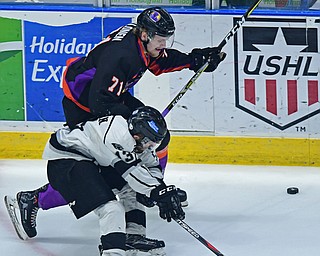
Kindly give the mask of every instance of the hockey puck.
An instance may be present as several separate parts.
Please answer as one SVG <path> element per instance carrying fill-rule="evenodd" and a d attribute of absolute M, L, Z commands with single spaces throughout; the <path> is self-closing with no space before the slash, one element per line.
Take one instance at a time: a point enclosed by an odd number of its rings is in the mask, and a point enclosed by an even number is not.
<path fill-rule="evenodd" d="M 296 187 L 291 187 L 287 188 L 287 193 L 290 194 L 295 194 L 299 193 L 299 189 Z"/>

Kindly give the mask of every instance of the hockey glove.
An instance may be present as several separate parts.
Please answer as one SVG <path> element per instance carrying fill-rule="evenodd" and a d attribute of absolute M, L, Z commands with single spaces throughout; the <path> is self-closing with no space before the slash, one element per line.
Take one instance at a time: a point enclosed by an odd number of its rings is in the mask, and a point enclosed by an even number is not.
<path fill-rule="evenodd" d="M 138 202 L 147 207 L 150 208 L 154 206 L 155 206 L 155 201 L 143 194 L 137 193 L 136 194 L 136 198 Z"/>
<path fill-rule="evenodd" d="M 156 201 L 159 208 L 159 214 L 161 218 L 166 220 L 170 223 L 172 219 L 179 219 L 183 220 L 185 218 L 185 214 L 181 206 L 180 200 L 176 189 L 174 185 L 166 186 L 164 183 L 151 191 L 151 193 L 150 198 L 155 201 Z"/>
<path fill-rule="evenodd" d="M 195 71 L 195 72 L 199 70 L 206 62 L 210 63 L 204 72 L 211 72 L 215 70 L 218 66 L 220 62 L 221 62 L 225 59 L 226 55 L 226 53 L 225 52 L 221 52 L 217 47 L 208 47 L 206 48 L 201 48 L 203 49 L 197 48 L 193 49 L 191 53 L 190 54 L 193 60 L 193 62 L 190 69 Z"/>

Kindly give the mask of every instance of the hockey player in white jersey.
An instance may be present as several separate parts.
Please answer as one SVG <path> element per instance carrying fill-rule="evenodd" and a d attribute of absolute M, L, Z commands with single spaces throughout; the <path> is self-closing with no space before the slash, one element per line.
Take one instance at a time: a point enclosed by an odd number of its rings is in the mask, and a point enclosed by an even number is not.
<path fill-rule="evenodd" d="M 108 256 L 140 255 L 165 255 L 164 249 L 165 245 L 163 241 L 146 238 L 145 226 L 134 223 L 125 223 L 125 213 L 133 209 L 138 209 L 143 212 L 145 207 L 136 200 L 137 193 L 145 196 L 156 203 L 159 208 L 160 217 L 170 222 L 172 218 L 183 219 L 185 215 L 174 185 L 167 186 L 164 182 L 158 159 L 154 151 L 164 137 L 167 131 L 166 123 L 160 112 L 150 106 L 139 107 L 127 120 L 120 116 L 107 116 L 78 125 L 76 129 L 63 128 L 52 134 L 50 139 L 47 143 L 42 157 L 48 160 L 47 169 L 48 179 L 53 188 L 60 192 L 71 208 L 76 218 L 80 218 L 92 211 L 98 216 L 100 225 L 101 255 Z"/>

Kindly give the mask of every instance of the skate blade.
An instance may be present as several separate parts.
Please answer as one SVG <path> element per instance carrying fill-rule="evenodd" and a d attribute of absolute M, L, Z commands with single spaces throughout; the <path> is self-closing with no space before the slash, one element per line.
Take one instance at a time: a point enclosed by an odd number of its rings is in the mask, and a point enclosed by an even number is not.
<path fill-rule="evenodd" d="M 5 196 L 4 199 L 5 205 L 10 218 L 16 232 L 18 236 L 21 240 L 26 240 L 29 238 L 25 232 L 22 226 L 18 220 L 16 213 L 16 209 L 19 209 L 17 202 L 17 200 L 12 198 L 8 196 Z"/>
<path fill-rule="evenodd" d="M 126 256 L 166 256 L 166 254 L 164 250 L 164 248 L 160 248 L 158 249 L 150 250 L 147 252 L 145 252 L 137 250 L 127 250 L 126 252 Z"/>

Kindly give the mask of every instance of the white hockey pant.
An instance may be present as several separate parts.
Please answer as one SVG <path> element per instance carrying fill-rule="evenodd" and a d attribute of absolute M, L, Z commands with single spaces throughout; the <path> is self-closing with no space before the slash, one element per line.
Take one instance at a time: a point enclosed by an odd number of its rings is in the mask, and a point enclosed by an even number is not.
<path fill-rule="evenodd" d="M 120 190 L 122 191 L 114 191 L 118 196 L 120 201 L 124 207 L 126 213 L 127 213 L 134 210 L 138 210 L 144 213 L 145 213 L 145 207 L 140 203 L 136 200 L 136 192 L 127 184 Z M 129 234 L 133 234 L 146 235 L 146 228 L 143 226 L 133 222 L 127 222 L 126 225 L 126 233 Z"/>
<path fill-rule="evenodd" d="M 121 248 L 117 247 L 119 240 L 121 240 L 120 245 L 123 241 L 123 245 L 125 242 L 125 211 L 123 206 L 120 202 L 113 200 L 95 209 L 94 212 L 97 215 L 99 219 L 100 232 L 101 240 L 103 248 L 109 247 L 103 251 L 103 256 L 125 256 L 125 247 Z"/>

